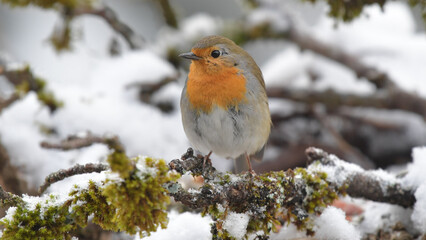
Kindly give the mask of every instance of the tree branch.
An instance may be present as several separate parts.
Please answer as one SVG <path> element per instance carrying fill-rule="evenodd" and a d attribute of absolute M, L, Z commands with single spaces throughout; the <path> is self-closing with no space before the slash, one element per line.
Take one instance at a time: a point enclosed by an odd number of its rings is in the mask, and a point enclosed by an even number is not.
<path fill-rule="evenodd" d="M 378 92 L 371 95 L 364 96 L 352 94 L 347 94 L 339 93 L 334 90 L 330 89 L 321 92 L 315 91 L 299 90 L 275 87 L 273 88 L 268 88 L 267 91 L 268 96 L 274 98 L 282 98 L 304 103 L 311 104 L 319 103 L 323 104 L 329 109 L 333 110 L 342 106 L 355 107 L 369 107 L 394 110 L 397 109 L 416 113 L 421 115 L 426 119 L 426 100 L 412 94 L 399 91 L 392 91 Z"/>
<path fill-rule="evenodd" d="M 84 137 L 74 136 L 76 135 L 70 136 L 65 140 L 63 140 L 59 143 L 51 143 L 44 141 L 40 143 L 41 147 L 49 149 L 59 149 L 67 151 L 68 150 L 77 149 L 89 146 L 98 143 L 106 144 L 108 147 L 117 151 L 124 152 L 124 148 L 117 136 L 111 137 L 101 137 L 95 136 L 89 133 Z"/>
<path fill-rule="evenodd" d="M 170 4 L 169 0 L 159 0 L 159 3 L 162 9 L 165 20 L 167 24 L 171 27 L 176 28 L 174 29 L 178 28 L 178 22 L 176 18 L 176 16 Z"/>
<path fill-rule="evenodd" d="M 76 175 L 90 173 L 95 173 L 93 172 L 99 173 L 101 172 L 109 169 L 109 166 L 105 164 L 99 164 L 87 163 L 89 164 L 81 165 L 77 164 L 77 165 L 71 168 L 67 169 L 63 169 L 56 172 L 50 174 L 46 177 L 44 182 L 39 188 L 39 192 L 40 194 L 44 192 L 49 186 L 66 178 Z"/>
<path fill-rule="evenodd" d="M 379 89 L 386 89 L 388 95 L 386 100 L 389 101 L 386 105 L 392 107 L 390 108 L 405 110 L 420 114 L 424 118 L 426 118 L 426 99 L 422 98 L 399 87 L 393 79 L 386 73 L 377 69 L 377 68 L 364 63 L 356 57 L 335 46 L 332 46 L 322 42 L 306 34 L 302 34 L 300 31 L 296 30 L 294 26 L 291 26 L 287 35 L 288 39 L 296 44 L 302 49 L 309 50 L 339 63 L 352 70 L 359 78 L 363 78 L 365 79 L 374 85 Z"/>
<path fill-rule="evenodd" d="M 2 110 L 6 108 L 19 99 L 19 95 L 17 93 L 13 93 L 15 94 L 12 94 L 9 98 L 5 99 L 0 98 L 0 112 L 1 114 Z"/>
<path fill-rule="evenodd" d="M 298 45 L 301 49 L 305 50 L 309 50 L 341 64 L 352 70 L 356 74 L 358 78 L 364 78 L 377 87 L 378 89 L 383 88 L 395 87 L 395 81 L 390 78 L 388 74 L 377 69 L 376 67 L 370 66 L 362 62 L 358 57 L 354 56 L 335 46 L 332 46 L 318 40 L 307 34 L 303 34 L 293 26 L 289 28 L 288 39 Z"/>
<path fill-rule="evenodd" d="M 71 14 L 72 16 L 87 15 L 87 14 L 91 15 L 95 15 L 100 17 L 104 19 L 110 26 L 114 30 L 123 37 L 131 49 L 134 50 L 140 49 L 143 47 L 145 40 L 140 36 L 135 33 L 128 25 L 123 22 L 118 18 L 116 13 L 109 7 L 104 5 L 103 7 L 97 8 L 79 8 L 73 9 Z"/>
<path fill-rule="evenodd" d="M 251 175 L 250 173 L 236 174 L 231 176 L 231 174 L 218 172 L 209 164 L 203 169 L 204 156 L 194 156 L 191 148 L 184 154 L 181 159 L 175 159 L 169 163 L 169 168 L 177 171 L 182 174 L 190 172 L 196 175 L 200 174 L 205 178 L 205 182 L 204 186 L 197 190 L 186 190 L 181 187 L 179 183 L 169 183 L 167 187 L 170 191 L 170 195 L 176 200 L 191 208 L 196 208 L 207 207 L 218 203 L 227 206 L 238 207 L 241 211 L 250 209 L 250 204 L 253 200 L 253 196 L 260 193 L 253 189 L 253 182 L 259 182 L 256 184 L 267 184 L 268 174 L 258 175 Z M 405 207 L 411 207 L 415 204 L 414 190 L 404 188 L 396 177 L 394 180 L 384 179 L 381 175 L 374 171 L 366 171 L 353 164 L 345 162 L 319 149 L 309 147 L 306 151 L 310 166 L 306 169 L 309 174 L 325 172 L 328 174 L 327 181 L 331 191 L 339 192 L 343 189 L 349 195 L 353 197 L 359 197 L 374 201 L 396 204 Z M 286 186 L 286 192 L 283 197 L 282 207 L 304 209 L 303 204 L 303 199 L 307 199 L 307 189 L 309 184 L 302 179 L 300 182 L 291 169 L 281 174 L 284 174 L 282 185 Z M 223 181 L 227 178 L 238 179 L 229 182 Z M 343 180 L 339 181 L 337 178 L 333 178 L 333 174 L 338 174 L 338 178 Z"/>
<path fill-rule="evenodd" d="M 312 165 L 314 162 L 318 162 L 320 167 L 331 167 L 332 171 L 339 175 L 339 177 L 345 176 L 344 184 L 348 186 L 346 190 L 347 194 L 353 197 L 359 197 L 374 201 L 400 205 L 403 207 L 412 207 L 416 200 L 414 194 L 414 189 L 408 189 L 403 187 L 398 179 L 395 179 L 391 181 L 384 179 L 375 171 L 365 171 L 361 169 L 357 169 L 352 165 L 348 164 L 344 164 L 336 157 L 327 153 L 322 150 L 310 147 L 305 151 L 308 158 L 308 164 Z"/>

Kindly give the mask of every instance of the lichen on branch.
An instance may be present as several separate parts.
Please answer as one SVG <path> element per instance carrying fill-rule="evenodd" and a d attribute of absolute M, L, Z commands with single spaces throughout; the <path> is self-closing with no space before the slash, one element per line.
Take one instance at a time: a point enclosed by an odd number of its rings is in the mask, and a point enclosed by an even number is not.
<path fill-rule="evenodd" d="M 191 208 L 202 208 L 204 214 L 210 215 L 215 221 L 212 226 L 213 239 L 236 239 L 224 226 L 227 221 L 228 214 L 244 214 L 248 219 L 245 238 L 260 231 L 266 236 L 283 222 L 294 223 L 301 230 L 306 230 L 308 234 L 313 234 L 313 217 L 320 214 L 326 206 L 332 203 L 340 194 L 344 194 L 344 187 L 338 187 L 326 180 L 327 175 L 319 171 L 315 172 L 300 168 L 293 170 L 266 173 L 259 175 L 253 175 L 249 172 L 238 174 L 234 174 L 217 172 L 208 161 L 202 169 L 204 157 L 200 156 L 194 156 L 191 148 L 180 160 L 176 159 L 169 164 L 170 168 L 175 170 L 182 174 L 188 173 L 205 176 L 205 183 L 201 188 L 186 190 L 177 183 L 168 183 L 170 194 L 176 200 Z"/>
<path fill-rule="evenodd" d="M 91 221 L 106 230 L 119 231 L 146 236 L 160 227 L 165 228 L 167 224 L 167 208 L 171 197 L 190 208 L 202 210 L 202 214 L 211 216 L 213 220 L 211 231 L 214 239 L 236 239 L 247 238 L 256 234 L 259 239 L 267 238 L 278 226 L 288 223 L 294 223 L 300 231 L 305 231 L 309 235 L 315 235 L 315 220 L 338 196 L 347 194 L 372 200 L 400 205 L 404 207 L 412 207 L 415 201 L 413 190 L 404 188 L 397 179 L 379 172 L 364 170 L 353 164 L 347 163 L 319 149 L 309 148 L 306 153 L 310 162 L 308 167 L 292 170 L 273 172 L 257 175 L 250 172 L 234 174 L 215 171 L 210 160 L 205 161 L 204 156 L 195 156 L 193 150 L 189 149 L 180 159 L 172 160 L 167 167 L 165 161 L 146 157 L 128 158 L 122 148 L 116 148 L 108 158 L 111 171 L 104 171 L 105 180 L 91 181 L 85 186 L 75 186 L 68 196 L 52 195 L 45 195 L 41 197 L 17 196 L 0 190 L 0 198 L 3 204 L 10 206 L 6 217 L 1 219 L 0 223 L 4 228 L 2 239 L 32 239 L 36 238 L 53 239 L 70 239 L 72 231 L 87 225 L 89 216 L 93 216 Z M 204 177 L 204 183 L 199 189 L 184 189 L 178 181 L 180 174 L 190 174 Z M 232 223 L 236 218 L 243 219 L 239 228 L 244 231 L 234 231 Z"/>
<path fill-rule="evenodd" d="M 121 152 L 113 152 L 111 171 L 104 172 L 105 179 L 97 182 L 89 181 L 88 186 L 75 186 L 68 196 L 63 196 L 51 194 L 38 197 L 25 196 L 21 198 L 3 191 L 0 192 L 2 203 L 12 203 L 5 217 L 0 220 L 0 224 L 4 227 L 2 239 L 71 239 L 71 232 L 81 227 L 87 226 L 90 215 L 92 222 L 107 230 L 122 231 L 132 234 L 139 233 L 141 237 L 148 235 L 159 227 L 165 228 L 167 224 L 167 207 L 170 201 L 167 190 L 162 186 L 167 182 L 176 181 L 179 176 L 176 172 L 170 171 L 164 160 L 142 157 L 130 159 Z M 115 165 L 122 164 L 128 167 L 120 168 Z M 17 197 L 19 201 L 15 201 Z"/>

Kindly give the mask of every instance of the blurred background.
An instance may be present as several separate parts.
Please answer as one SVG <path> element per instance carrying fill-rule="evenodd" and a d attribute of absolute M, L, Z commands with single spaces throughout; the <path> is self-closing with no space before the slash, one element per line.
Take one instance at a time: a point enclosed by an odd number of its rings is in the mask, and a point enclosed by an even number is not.
<path fill-rule="evenodd" d="M 182 129 L 179 105 L 180 93 L 185 81 L 189 63 L 177 58 L 178 53 L 189 51 L 192 44 L 203 36 L 215 34 L 227 36 L 246 49 L 261 67 L 268 90 L 273 127 L 263 162 L 253 168 L 258 172 L 287 169 L 305 165 L 305 149 L 310 146 L 316 146 L 367 169 L 386 168 L 400 173 L 410 160 L 412 147 L 426 145 L 426 37 L 421 5 L 411 6 L 405 1 L 387 1 L 381 7 L 377 4 L 334 10 L 325 1 L 275 0 L 243 1 L 154 0 L 88 1 L 70 0 L 40 7 L 36 5 L 12 6 L 7 0 L 0 3 L 0 184 L 14 193 L 33 193 L 46 175 L 59 169 L 90 162 L 103 162 L 109 150 L 100 144 L 68 151 L 47 149 L 40 146 L 43 141 L 59 141 L 73 135 L 82 136 L 86 134 L 119 136 L 130 156 L 146 155 L 169 160 L 180 157 L 190 145 Z M 232 161 L 213 156 L 213 163 L 219 170 L 232 170 Z"/>

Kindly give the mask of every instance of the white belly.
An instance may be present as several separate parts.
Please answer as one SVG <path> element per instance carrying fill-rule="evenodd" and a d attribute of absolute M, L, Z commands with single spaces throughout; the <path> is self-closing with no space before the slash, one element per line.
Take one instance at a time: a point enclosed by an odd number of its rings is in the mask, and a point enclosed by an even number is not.
<path fill-rule="evenodd" d="M 188 118 L 184 117 L 183 120 L 184 129 L 189 140 L 195 148 L 205 154 L 211 151 L 220 156 L 225 157 L 235 158 L 245 153 L 252 154 L 261 149 L 266 142 L 269 134 L 269 112 L 266 112 L 267 116 L 263 116 L 263 112 L 258 109 L 253 109 L 249 107 L 243 107 L 236 112 L 233 108 L 228 111 L 219 107 L 215 107 L 210 114 L 202 113 L 187 113 L 193 116 Z"/>

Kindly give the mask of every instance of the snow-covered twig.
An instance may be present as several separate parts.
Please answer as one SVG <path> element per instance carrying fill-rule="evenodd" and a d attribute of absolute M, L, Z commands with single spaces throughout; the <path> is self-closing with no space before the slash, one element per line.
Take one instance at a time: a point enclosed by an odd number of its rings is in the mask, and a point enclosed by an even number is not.
<path fill-rule="evenodd" d="M 354 56 L 335 46 L 332 46 L 318 40 L 307 34 L 303 33 L 299 30 L 293 26 L 289 28 L 288 39 L 294 42 L 302 49 L 311 51 L 335 61 L 338 62 L 352 70 L 357 76 L 359 78 L 364 78 L 373 84 L 378 88 L 396 87 L 395 81 L 391 79 L 387 73 L 381 71 L 374 67 L 364 63 L 358 58 Z"/>
<path fill-rule="evenodd" d="M 335 46 L 332 46 L 320 41 L 297 29 L 293 26 L 291 26 L 287 35 L 286 33 L 287 39 L 295 43 L 302 49 L 309 50 L 323 56 L 335 61 L 345 66 L 353 71 L 360 79 L 365 79 L 374 85 L 379 89 L 386 89 L 387 93 L 385 99 L 390 102 L 381 102 L 390 108 L 410 111 L 418 114 L 425 118 L 426 118 L 426 100 L 413 93 L 408 92 L 398 86 L 394 80 L 386 73 L 378 69 L 363 62 L 358 58 Z M 394 101 L 389 101 L 390 99 L 394 99 Z"/>
<path fill-rule="evenodd" d="M 349 196 L 363 198 L 374 201 L 395 204 L 404 207 L 412 207 L 416 200 L 414 194 L 414 189 L 408 189 L 403 187 L 400 183 L 398 179 L 381 171 L 365 171 L 357 166 L 344 162 L 333 155 L 327 153 L 320 149 L 314 148 L 308 148 L 306 152 L 310 165 L 309 169 L 315 169 L 317 172 L 322 170 L 333 175 L 339 175 L 331 177 L 338 182 L 335 184 L 342 186 L 347 185 L 346 191 Z"/>
<path fill-rule="evenodd" d="M 39 191 L 40 194 L 44 192 L 51 184 L 58 182 L 66 178 L 76 175 L 90 173 L 94 173 L 94 172 L 98 173 L 106 170 L 109 169 L 109 166 L 105 164 L 99 164 L 87 163 L 89 164 L 81 165 L 77 164 L 77 165 L 71 168 L 67 169 L 62 169 L 56 172 L 49 174 L 45 179 L 44 183 L 40 186 Z"/>
<path fill-rule="evenodd" d="M 116 136 L 112 137 L 103 137 L 95 136 L 89 133 L 87 136 L 82 137 L 73 135 L 74 136 L 70 136 L 65 140 L 64 140 L 59 143 L 51 143 L 44 141 L 40 143 L 41 147 L 49 149 L 55 149 L 68 150 L 77 149 L 89 146 L 96 143 L 100 143 L 108 145 L 112 149 L 119 151 L 124 151 L 124 147 Z"/>

